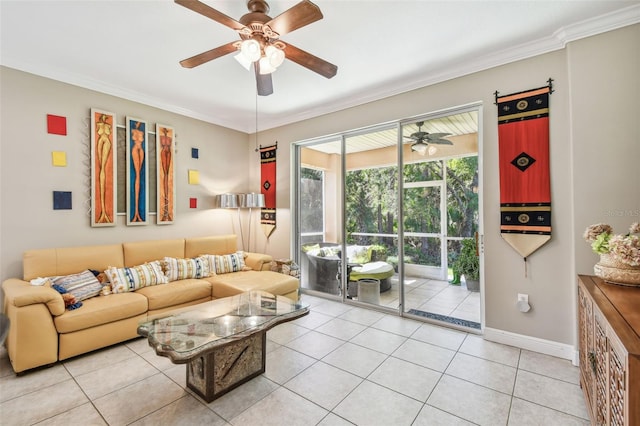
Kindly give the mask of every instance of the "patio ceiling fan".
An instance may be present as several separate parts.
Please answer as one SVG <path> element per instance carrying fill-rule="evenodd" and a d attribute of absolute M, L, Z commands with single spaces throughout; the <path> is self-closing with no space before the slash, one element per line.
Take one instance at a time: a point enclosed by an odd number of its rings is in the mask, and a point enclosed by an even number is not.
<path fill-rule="evenodd" d="M 235 57 L 248 71 L 253 64 L 257 83 L 258 95 L 265 96 L 273 94 L 273 88 L 271 74 L 286 58 L 327 78 L 331 78 L 337 74 L 337 66 L 330 63 L 292 45 L 281 41 L 279 37 L 323 18 L 320 8 L 310 1 L 304 0 L 274 18 L 267 15 L 270 9 L 266 1 L 260 0 L 247 0 L 247 7 L 249 12 L 241 17 L 238 21 L 197 0 L 175 0 L 176 3 L 213 20 L 236 31 L 242 40 L 228 43 L 181 61 L 183 67 L 192 68 L 233 52 L 239 52 Z"/>
<path fill-rule="evenodd" d="M 418 152 L 421 156 L 427 153 L 431 155 L 435 153 L 436 149 L 430 144 L 437 144 L 454 145 L 450 140 L 443 138 L 446 136 L 451 135 L 451 133 L 433 133 L 423 132 L 420 128 L 424 125 L 424 121 L 416 122 L 419 130 L 409 136 L 404 136 L 405 138 L 413 140 L 414 142 L 411 146 L 412 151 Z"/>

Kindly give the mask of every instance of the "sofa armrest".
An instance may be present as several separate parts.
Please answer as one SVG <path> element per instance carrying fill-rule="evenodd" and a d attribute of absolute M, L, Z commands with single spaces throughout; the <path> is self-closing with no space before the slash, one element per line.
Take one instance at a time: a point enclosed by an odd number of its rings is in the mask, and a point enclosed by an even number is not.
<path fill-rule="evenodd" d="M 18 373 L 37 367 L 54 363 L 58 360 L 58 335 L 54 322 L 54 316 L 61 315 L 65 310 L 64 303 L 60 294 L 52 288 L 40 286 L 32 286 L 29 282 L 13 278 L 3 281 L 4 299 L 4 311 L 10 321 L 9 332 L 5 342 L 10 362 L 14 371 Z"/>
<path fill-rule="evenodd" d="M 3 282 L 5 310 L 7 305 L 11 305 L 19 308 L 31 305 L 40 304 L 45 304 L 52 316 L 59 316 L 65 312 L 65 305 L 60 293 L 50 287 L 44 286 L 32 286 L 29 282 L 14 278 L 9 278 Z"/>
<path fill-rule="evenodd" d="M 270 270 L 271 263 L 273 259 L 270 255 L 260 253 L 244 252 L 247 256 L 245 259 L 245 264 L 254 270 L 259 271 L 266 271 Z"/>

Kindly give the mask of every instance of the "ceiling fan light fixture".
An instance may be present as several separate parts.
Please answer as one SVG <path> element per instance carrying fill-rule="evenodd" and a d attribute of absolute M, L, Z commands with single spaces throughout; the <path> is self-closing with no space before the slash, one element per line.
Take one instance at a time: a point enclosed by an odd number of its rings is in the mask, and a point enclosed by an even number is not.
<path fill-rule="evenodd" d="M 254 62 L 260 59 L 261 55 L 261 47 L 258 41 L 253 39 L 244 40 L 241 44 L 241 52 L 250 62 Z"/>
<path fill-rule="evenodd" d="M 234 57 L 243 67 L 249 71 L 252 64 L 252 62 L 241 52 L 237 53 Z"/>
<path fill-rule="evenodd" d="M 438 150 L 435 145 L 428 145 L 427 153 L 430 157 L 431 156 L 435 155 Z"/>
<path fill-rule="evenodd" d="M 276 69 L 271 63 L 268 57 L 261 57 L 259 61 L 259 66 L 260 74 L 264 75 L 273 73 Z"/>
<path fill-rule="evenodd" d="M 268 45 L 265 49 L 265 54 L 268 59 L 270 64 L 274 69 L 279 67 L 283 62 L 285 58 L 285 54 L 284 51 L 272 45 Z"/>
<path fill-rule="evenodd" d="M 426 152 L 427 154 L 428 146 L 428 145 L 422 142 L 416 142 L 411 146 L 411 150 L 421 155 L 425 155 Z"/>

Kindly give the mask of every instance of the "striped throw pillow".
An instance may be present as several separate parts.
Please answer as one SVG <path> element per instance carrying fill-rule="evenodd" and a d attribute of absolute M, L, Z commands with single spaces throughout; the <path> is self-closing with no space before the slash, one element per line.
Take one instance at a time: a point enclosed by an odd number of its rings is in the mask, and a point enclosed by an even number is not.
<path fill-rule="evenodd" d="M 165 268 L 165 273 L 169 281 L 173 281 L 192 278 L 205 278 L 210 276 L 210 262 L 204 257 L 199 257 L 191 259 L 185 259 L 166 257 L 164 258 Z"/>
<path fill-rule="evenodd" d="M 80 273 L 64 276 L 59 276 L 50 278 L 52 285 L 56 285 L 64 289 L 68 293 L 74 296 L 77 302 L 99 295 L 102 288 L 102 285 L 91 271 L 87 270 Z"/>
<path fill-rule="evenodd" d="M 247 268 L 244 261 L 245 255 L 243 251 L 237 251 L 236 253 L 225 255 L 207 255 L 207 257 L 216 274 L 222 274 L 246 270 Z"/>
<path fill-rule="evenodd" d="M 121 293 L 134 291 L 140 288 L 160 284 L 164 284 L 168 283 L 168 279 L 164 274 L 160 261 L 154 261 L 132 267 L 119 268 L 113 267 L 109 267 L 105 272 L 110 281 L 113 293 Z"/>

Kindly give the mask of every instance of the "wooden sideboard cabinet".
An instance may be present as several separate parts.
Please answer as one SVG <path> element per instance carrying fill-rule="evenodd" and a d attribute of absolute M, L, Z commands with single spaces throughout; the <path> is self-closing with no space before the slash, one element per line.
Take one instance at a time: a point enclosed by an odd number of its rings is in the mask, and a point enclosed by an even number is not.
<path fill-rule="evenodd" d="M 585 396 L 592 424 L 598 425 L 640 425 L 640 288 L 621 286 L 606 283 L 597 276 L 578 275 L 578 309 L 580 384 Z"/>

